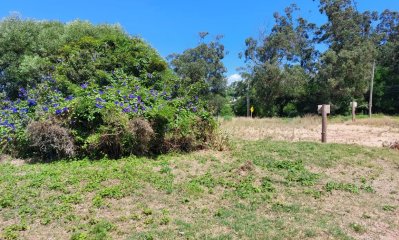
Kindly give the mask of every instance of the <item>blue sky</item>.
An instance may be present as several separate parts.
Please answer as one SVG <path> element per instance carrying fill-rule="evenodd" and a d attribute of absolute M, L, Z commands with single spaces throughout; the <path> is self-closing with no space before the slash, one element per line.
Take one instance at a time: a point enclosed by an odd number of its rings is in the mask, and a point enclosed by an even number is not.
<path fill-rule="evenodd" d="M 67 22 L 77 19 L 88 20 L 94 23 L 119 23 L 128 33 L 142 37 L 158 50 L 161 55 L 165 57 L 172 53 L 179 53 L 188 48 L 194 47 L 198 42 L 198 32 L 203 31 L 210 32 L 211 36 L 221 34 L 225 36 L 222 42 L 229 52 L 224 61 L 228 71 L 227 76 L 235 75 L 237 67 L 243 66 L 243 61 L 238 58 L 238 53 L 244 50 L 244 40 L 249 36 L 257 37 L 260 30 L 269 31 L 273 24 L 273 13 L 277 11 L 281 12 L 287 6 L 292 3 L 296 3 L 301 9 L 301 15 L 307 19 L 318 24 L 324 23 L 325 19 L 318 11 L 318 3 L 311 0 L 205 0 L 198 1 L 180 0 L 116 0 L 112 1 L 96 0 L 61 0 L 57 1 L 51 0 L 0 0 L 0 17 L 6 17 L 12 12 L 19 12 L 23 18 L 31 18 L 41 20 L 56 20 Z M 358 0 L 357 6 L 360 11 L 371 10 L 381 11 L 388 9 L 399 11 L 399 0 Z"/>

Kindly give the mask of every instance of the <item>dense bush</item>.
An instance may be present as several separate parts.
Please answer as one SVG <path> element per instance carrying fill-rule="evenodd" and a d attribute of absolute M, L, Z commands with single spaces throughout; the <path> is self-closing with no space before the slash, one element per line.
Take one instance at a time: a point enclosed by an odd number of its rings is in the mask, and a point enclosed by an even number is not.
<path fill-rule="evenodd" d="M 10 35 L 18 35 L 18 27 L 35 28 L 35 35 L 57 34 L 58 41 L 51 39 L 48 46 L 38 42 L 41 38 L 27 38 L 27 46 L 35 46 L 39 44 L 41 48 L 33 48 L 25 51 L 9 65 L 0 65 L 0 90 L 2 90 L 0 108 L 0 143 L 1 151 L 23 156 L 32 155 L 41 157 L 45 160 L 75 156 L 82 157 L 100 158 L 106 156 L 113 158 L 134 154 L 139 155 L 158 154 L 170 151 L 188 151 L 209 146 L 215 132 L 216 124 L 213 118 L 206 109 L 204 103 L 195 96 L 186 96 L 177 83 L 178 79 L 167 66 L 166 62 L 156 52 L 141 39 L 130 37 L 119 28 L 106 25 L 96 26 L 83 22 L 74 22 L 66 25 L 50 22 L 23 21 L 18 19 L 7 19 L 0 23 L 0 29 L 8 29 Z M 34 66 L 35 72 L 25 71 L 25 75 L 18 75 L 21 58 L 31 63 L 40 62 L 42 67 Z M 0 51 L 5 51 L 1 44 L 13 44 L 8 35 L 0 33 Z M 9 68 L 14 63 L 15 68 Z"/>

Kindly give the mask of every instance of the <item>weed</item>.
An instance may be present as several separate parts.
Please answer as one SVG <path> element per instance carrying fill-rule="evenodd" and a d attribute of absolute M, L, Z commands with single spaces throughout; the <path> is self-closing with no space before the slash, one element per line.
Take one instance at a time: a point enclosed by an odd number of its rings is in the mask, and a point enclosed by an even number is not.
<path fill-rule="evenodd" d="M 73 240 L 85 240 L 89 239 L 87 234 L 86 233 L 82 233 L 80 232 L 78 233 L 73 233 L 70 239 Z"/>
<path fill-rule="evenodd" d="M 272 183 L 272 182 L 269 177 L 264 177 L 262 180 L 261 186 L 263 191 L 265 192 L 269 192 L 270 193 L 275 192 L 275 188 Z"/>
<path fill-rule="evenodd" d="M 95 239 L 107 239 L 108 233 L 109 232 L 115 229 L 115 226 L 107 221 L 103 220 L 101 221 L 100 221 L 94 225 L 89 233 L 94 236 L 92 237 Z"/>
<path fill-rule="evenodd" d="M 14 224 L 5 228 L 3 232 L 4 237 L 6 240 L 10 240 L 19 239 L 19 232 L 28 230 L 27 229 L 27 225 L 25 224 Z"/>
<path fill-rule="evenodd" d="M 169 224 L 171 220 L 170 217 L 166 216 L 163 216 L 160 220 L 160 225 L 165 225 Z"/>
<path fill-rule="evenodd" d="M 252 176 L 248 176 L 240 181 L 235 188 L 235 191 L 234 191 L 237 196 L 244 199 L 252 196 L 257 193 L 258 193 L 262 192 L 260 188 L 253 185 L 254 179 L 254 177 Z"/>
<path fill-rule="evenodd" d="M 360 233 L 361 234 L 366 232 L 366 228 L 363 226 L 357 223 L 350 223 L 350 225 L 349 225 L 356 233 Z"/>
<path fill-rule="evenodd" d="M 93 198 L 92 202 L 93 206 L 97 207 L 98 208 L 103 207 L 105 204 L 103 197 L 99 195 L 97 195 Z"/>
<path fill-rule="evenodd" d="M 395 211 L 397 207 L 395 206 L 389 205 L 385 205 L 381 208 L 385 211 L 391 211 L 391 212 Z"/>
<path fill-rule="evenodd" d="M 152 217 L 145 219 L 144 222 L 145 225 L 149 225 L 154 223 L 155 221 L 153 217 Z"/>
<path fill-rule="evenodd" d="M 348 183 L 343 183 L 331 182 L 327 182 L 325 186 L 325 190 L 328 192 L 332 192 L 333 190 L 337 190 L 346 191 L 352 193 L 359 193 L 359 187 L 354 184 Z"/>
<path fill-rule="evenodd" d="M 152 209 L 148 208 L 144 208 L 146 209 L 143 209 L 142 213 L 147 216 L 154 214 L 153 213 Z"/>
<path fill-rule="evenodd" d="M 122 186 L 118 185 L 119 186 L 113 186 L 104 188 L 99 192 L 99 196 L 100 196 L 103 198 L 109 198 L 120 199 L 125 196 L 125 192 L 124 194 L 123 190 Z"/>
<path fill-rule="evenodd" d="M 294 204 L 290 205 L 285 204 L 283 203 L 277 202 L 272 205 L 272 210 L 280 212 L 288 212 L 286 213 L 295 212 L 299 212 L 300 208 L 300 206 Z"/>

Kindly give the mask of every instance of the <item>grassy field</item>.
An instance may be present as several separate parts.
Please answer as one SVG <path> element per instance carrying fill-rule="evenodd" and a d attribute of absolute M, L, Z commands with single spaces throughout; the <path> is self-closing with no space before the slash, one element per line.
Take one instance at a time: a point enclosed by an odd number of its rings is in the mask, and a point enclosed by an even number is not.
<path fill-rule="evenodd" d="M 283 141 L 320 141 L 321 135 L 321 117 L 316 115 L 310 115 L 302 118 L 265 118 L 261 119 L 239 118 L 234 118 L 228 121 L 222 121 L 222 129 L 235 139 L 246 140 L 260 140 L 269 139 Z M 357 117 L 357 122 L 352 122 L 350 117 L 337 116 L 328 118 L 328 132 L 327 136 L 328 142 L 335 143 L 355 144 L 373 147 L 381 147 L 399 140 L 399 118 L 380 115 L 375 116 L 371 119 L 363 115 Z"/>
<path fill-rule="evenodd" d="M 399 239 L 399 151 L 383 148 L 338 144 L 321 144 L 314 142 L 293 142 L 269 140 L 243 140 L 233 135 L 231 150 L 220 152 L 208 150 L 185 154 L 171 154 L 154 159 L 140 158 L 130 158 L 115 160 L 90 161 L 86 160 L 57 162 L 41 164 L 30 164 L 4 157 L 0 161 L 0 239 L 307 239 Z"/>

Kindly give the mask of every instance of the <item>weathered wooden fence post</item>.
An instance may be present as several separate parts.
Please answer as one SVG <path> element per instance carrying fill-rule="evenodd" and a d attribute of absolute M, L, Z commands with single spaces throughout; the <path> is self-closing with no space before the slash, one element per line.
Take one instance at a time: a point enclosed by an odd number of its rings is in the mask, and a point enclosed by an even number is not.
<path fill-rule="evenodd" d="M 356 120 L 356 114 L 357 102 L 353 101 L 350 103 L 350 105 L 352 109 L 352 122 L 355 122 Z"/>
<path fill-rule="evenodd" d="M 318 105 L 318 112 L 321 113 L 322 117 L 322 126 L 321 141 L 324 143 L 328 142 L 327 141 L 327 114 L 331 113 L 330 112 L 330 105 L 324 104 L 322 105 Z"/>

